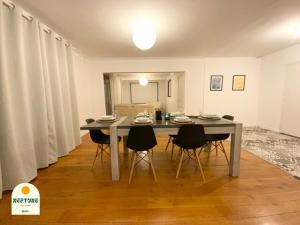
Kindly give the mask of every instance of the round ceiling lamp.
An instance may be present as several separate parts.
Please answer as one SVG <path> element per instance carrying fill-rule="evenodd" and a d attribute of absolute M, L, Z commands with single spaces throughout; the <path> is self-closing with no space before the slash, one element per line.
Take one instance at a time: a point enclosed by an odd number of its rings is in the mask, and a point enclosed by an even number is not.
<path fill-rule="evenodd" d="M 137 47 L 142 50 L 147 50 L 153 47 L 156 41 L 156 31 L 150 23 L 140 23 L 136 28 L 136 29 L 133 34 L 133 38 L 132 36 L 133 41 L 136 46 Z"/>
<path fill-rule="evenodd" d="M 139 84 L 142 86 L 144 86 L 148 85 L 148 79 L 147 78 L 143 76 L 143 78 L 142 76 L 139 80 Z"/>

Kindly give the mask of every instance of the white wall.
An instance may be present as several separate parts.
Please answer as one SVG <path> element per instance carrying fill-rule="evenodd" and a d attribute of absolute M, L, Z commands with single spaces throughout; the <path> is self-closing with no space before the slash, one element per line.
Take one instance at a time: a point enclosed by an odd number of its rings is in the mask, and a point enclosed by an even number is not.
<path fill-rule="evenodd" d="M 243 122 L 245 126 L 257 126 L 258 100 L 258 91 L 260 71 L 260 60 L 255 58 L 205 58 L 205 69 L 204 102 L 204 113 L 223 115 L 227 114 L 234 115 L 235 120 Z M 245 91 L 232 91 L 232 85 L 233 75 L 246 75 L 245 87 Z M 223 75 L 223 91 L 210 91 L 210 75 Z"/>
<path fill-rule="evenodd" d="M 287 75 L 285 85 L 285 89 L 283 99 L 280 130 L 283 133 L 289 134 L 291 135 L 300 137 L 300 121 L 299 117 L 300 113 L 300 90 L 299 86 L 300 82 L 300 60 L 299 62 L 290 64 L 287 67 Z"/>
<path fill-rule="evenodd" d="M 202 111 L 206 112 L 217 113 L 220 115 L 227 114 L 233 114 L 238 121 L 242 122 L 247 126 L 252 126 L 257 125 L 258 98 L 257 91 L 259 74 L 260 60 L 255 58 L 186 58 L 170 59 L 164 58 L 162 59 L 123 59 L 101 60 L 94 59 L 89 61 L 88 65 L 89 71 L 88 77 L 90 86 L 85 88 L 81 88 L 80 93 L 87 89 L 94 93 L 89 95 L 91 97 L 88 101 L 95 107 L 90 110 L 89 115 L 92 117 L 98 117 L 105 113 L 104 94 L 102 76 L 103 72 L 169 72 L 180 71 L 185 73 L 184 92 L 184 107 L 186 113 L 198 113 Z M 224 92 L 209 92 L 209 79 L 212 74 L 224 74 Z M 246 88 L 244 92 L 232 92 L 231 88 L 232 82 L 232 74 L 246 74 Z"/>
<path fill-rule="evenodd" d="M 97 74 L 90 72 L 89 67 L 89 60 L 78 53 L 73 51 L 74 66 L 75 76 L 75 81 L 77 94 L 79 115 L 79 122 L 80 126 L 86 124 L 85 119 L 90 118 L 95 118 L 102 114 L 105 114 L 103 110 L 105 109 L 104 95 L 103 84 L 103 77 L 97 76 Z M 87 133 L 87 131 L 81 131 L 81 135 Z"/>
<path fill-rule="evenodd" d="M 287 70 L 288 65 L 300 61 L 300 45 L 297 45 L 290 47 L 266 56 L 261 58 L 261 71 L 259 97 L 259 116 L 258 121 L 260 126 L 264 128 L 276 131 L 280 131 L 281 118 L 282 110 L 283 99 L 285 90 L 285 84 L 287 76 Z"/>

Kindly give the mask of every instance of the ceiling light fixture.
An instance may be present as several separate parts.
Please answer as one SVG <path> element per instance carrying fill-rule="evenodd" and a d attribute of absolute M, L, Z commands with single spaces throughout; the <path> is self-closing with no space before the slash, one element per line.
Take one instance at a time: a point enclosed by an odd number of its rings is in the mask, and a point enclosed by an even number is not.
<path fill-rule="evenodd" d="M 147 50 L 153 47 L 156 41 L 156 32 L 154 28 L 151 23 L 142 20 L 138 23 L 132 37 L 133 41 L 136 46 L 137 47 L 142 50 Z"/>
<path fill-rule="evenodd" d="M 146 77 L 142 76 L 141 78 L 140 76 L 139 83 L 141 86 L 145 86 L 148 85 L 148 79 Z"/>

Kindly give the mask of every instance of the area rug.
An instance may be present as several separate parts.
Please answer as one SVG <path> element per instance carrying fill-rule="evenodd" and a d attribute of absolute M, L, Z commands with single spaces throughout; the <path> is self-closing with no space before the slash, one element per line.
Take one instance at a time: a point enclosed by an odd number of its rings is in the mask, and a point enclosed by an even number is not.
<path fill-rule="evenodd" d="M 287 135 L 264 129 L 257 127 L 247 127 L 243 129 L 242 147 L 246 150 L 261 158 L 270 163 L 275 165 L 291 174 L 296 177 L 300 179 L 300 138 L 298 138 Z"/>

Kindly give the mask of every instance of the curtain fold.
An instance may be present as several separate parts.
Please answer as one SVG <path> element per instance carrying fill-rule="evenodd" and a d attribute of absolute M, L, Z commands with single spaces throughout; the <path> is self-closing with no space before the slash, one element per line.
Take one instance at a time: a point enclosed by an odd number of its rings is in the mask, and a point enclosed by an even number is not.
<path fill-rule="evenodd" d="M 37 19 L 30 21 L 22 17 L 23 10 L 17 6 L 11 9 L 3 5 L 2 0 L 0 0 L 0 98 L 0 183 L 0 197 L 3 190 L 9 190 L 21 182 L 28 182 L 37 176 L 37 169 L 45 167 L 52 163 L 56 162 L 58 157 L 68 154 L 80 141 L 77 103 L 73 78 L 73 71 L 71 47 L 66 46 L 64 40 L 56 40 L 54 32 L 46 33 Z"/>
<path fill-rule="evenodd" d="M 2 175 L 2 168 L 1 170 L 2 165 L 1 160 L 2 162 L 1 154 L 2 150 L 0 145 L 0 200 L 2 197 L 3 188 Z M 2 35 L 0 35 L 0 75 L 0 77 L 2 73 L 3 69 L 3 63 L 1 59 L 2 59 L 2 48 L 3 44 L 2 42 L 3 38 Z M 2 23 L 3 21 L 2 16 L 3 18 L 3 12 L 2 14 L 3 8 L 2 10 L 3 4 L 1 0 L 0 3 L 0 34 L 2 34 L 3 34 L 3 27 Z M 0 87 L 2 87 L 2 81 L 1 77 L 0 78 Z M 2 134 L 0 131 L 0 140 L 2 140 Z M 2 100 L 0 96 L 0 104 L 2 103 Z M 2 127 L 2 122 L 0 122 L 0 127 Z M 1 96 L 2 92 L 0 88 L 0 94 Z M 0 116 L 2 112 L 0 108 Z M 0 106 L 1 108 L 1 104 Z"/>
<path fill-rule="evenodd" d="M 74 64 L 73 52 L 70 46 L 66 49 L 67 58 L 68 76 L 69 88 L 70 98 L 71 100 L 70 105 L 72 113 L 71 115 L 72 117 L 72 126 L 74 142 L 73 145 L 77 146 L 79 145 L 81 140 L 80 135 L 80 131 L 79 126 L 80 128 L 79 119 L 79 115 L 76 91 Z"/>

